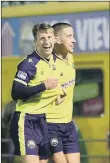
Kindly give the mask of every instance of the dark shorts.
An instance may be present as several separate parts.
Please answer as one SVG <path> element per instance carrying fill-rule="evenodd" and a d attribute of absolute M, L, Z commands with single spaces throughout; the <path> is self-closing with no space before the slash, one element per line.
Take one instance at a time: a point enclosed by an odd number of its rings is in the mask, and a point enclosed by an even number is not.
<path fill-rule="evenodd" d="M 11 122 L 10 128 L 11 136 L 12 139 L 15 147 L 15 155 L 41 155 L 41 159 L 47 159 L 49 156 L 49 140 L 47 124 L 46 119 L 44 114 L 24 114 L 19 112 L 15 112 L 12 117 Z"/>
<path fill-rule="evenodd" d="M 63 151 L 65 154 L 70 153 L 78 153 L 79 151 L 78 135 L 76 129 L 76 128 L 73 122 L 69 122 L 71 123 L 48 123 L 48 127 L 49 137 L 51 149 L 52 154 Z"/>

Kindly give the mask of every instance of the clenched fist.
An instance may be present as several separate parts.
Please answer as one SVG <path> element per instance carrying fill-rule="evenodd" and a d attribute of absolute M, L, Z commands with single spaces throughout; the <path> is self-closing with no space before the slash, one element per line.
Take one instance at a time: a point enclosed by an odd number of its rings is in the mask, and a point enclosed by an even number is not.
<path fill-rule="evenodd" d="M 57 87 L 58 83 L 59 82 L 57 78 L 50 78 L 42 82 L 45 84 L 46 90 L 48 90 L 53 89 Z"/>

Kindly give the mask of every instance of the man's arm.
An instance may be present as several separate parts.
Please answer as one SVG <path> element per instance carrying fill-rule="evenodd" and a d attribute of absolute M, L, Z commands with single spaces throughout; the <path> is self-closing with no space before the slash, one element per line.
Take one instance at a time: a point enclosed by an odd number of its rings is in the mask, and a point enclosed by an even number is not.
<path fill-rule="evenodd" d="M 30 80 L 32 80 L 36 73 L 36 69 L 34 65 L 33 67 L 33 64 L 28 62 L 29 61 L 25 60 L 18 65 L 18 70 L 16 74 L 14 79 L 11 93 L 13 101 L 14 100 L 19 100 L 17 99 L 25 100 L 31 97 L 32 96 L 42 92 L 46 90 L 50 91 L 50 95 L 51 93 L 51 89 L 53 89 L 57 87 L 58 81 L 58 80 L 54 78 L 50 78 L 35 86 L 29 87 L 28 84 Z M 53 95 L 54 96 L 57 94 Z M 52 91 L 53 93 L 53 90 Z"/>
<path fill-rule="evenodd" d="M 17 99 L 25 100 L 32 96 L 45 90 L 46 90 L 45 84 L 43 83 L 40 84 L 32 87 L 27 87 L 29 86 L 23 85 L 23 84 L 16 81 L 14 81 L 13 84 L 11 94 L 13 100 L 19 100 Z"/>
<path fill-rule="evenodd" d="M 55 96 L 59 94 L 57 90 L 58 89 L 53 89 L 56 88 L 57 87 L 58 81 L 58 80 L 54 78 L 50 78 L 46 80 L 42 82 L 42 83 L 35 86 L 29 87 L 28 86 L 21 83 L 17 81 L 14 81 L 13 83 L 11 95 L 13 100 L 19 100 L 17 99 L 25 100 L 32 96 L 42 92 L 46 90 L 48 90 L 48 94 L 50 97 L 52 93 L 54 95 L 52 96 Z M 51 91 L 52 88 L 53 90 Z M 57 92 L 55 93 L 52 92 Z"/>

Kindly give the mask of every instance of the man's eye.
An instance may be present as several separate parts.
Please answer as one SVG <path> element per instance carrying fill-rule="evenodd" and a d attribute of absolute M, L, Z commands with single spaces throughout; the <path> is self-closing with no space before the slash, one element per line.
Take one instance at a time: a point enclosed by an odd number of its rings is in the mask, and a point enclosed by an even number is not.
<path fill-rule="evenodd" d="M 72 37 L 74 36 L 70 34 L 69 36 L 68 34 L 68 37 Z"/>
<path fill-rule="evenodd" d="M 52 36 L 48 36 L 49 39 L 53 37 Z"/>
<path fill-rule="evenodd" d="M 44 40 L 46 38 L 42 37 L 41 36 L 40 40 Z"/>

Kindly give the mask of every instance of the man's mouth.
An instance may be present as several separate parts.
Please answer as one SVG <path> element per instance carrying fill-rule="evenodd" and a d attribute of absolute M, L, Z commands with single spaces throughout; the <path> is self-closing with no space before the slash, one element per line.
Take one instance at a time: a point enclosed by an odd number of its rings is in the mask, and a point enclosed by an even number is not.
<path fill-rule="evenodd" d="M 69 46 L 72 48 L 74 48 L 74 44 L 73 44 Z"/>
<path fill-rule="evenodd" d="M 44 46 L 43 48 L 46 50 L 50 50 L 51 46 Z"/>

